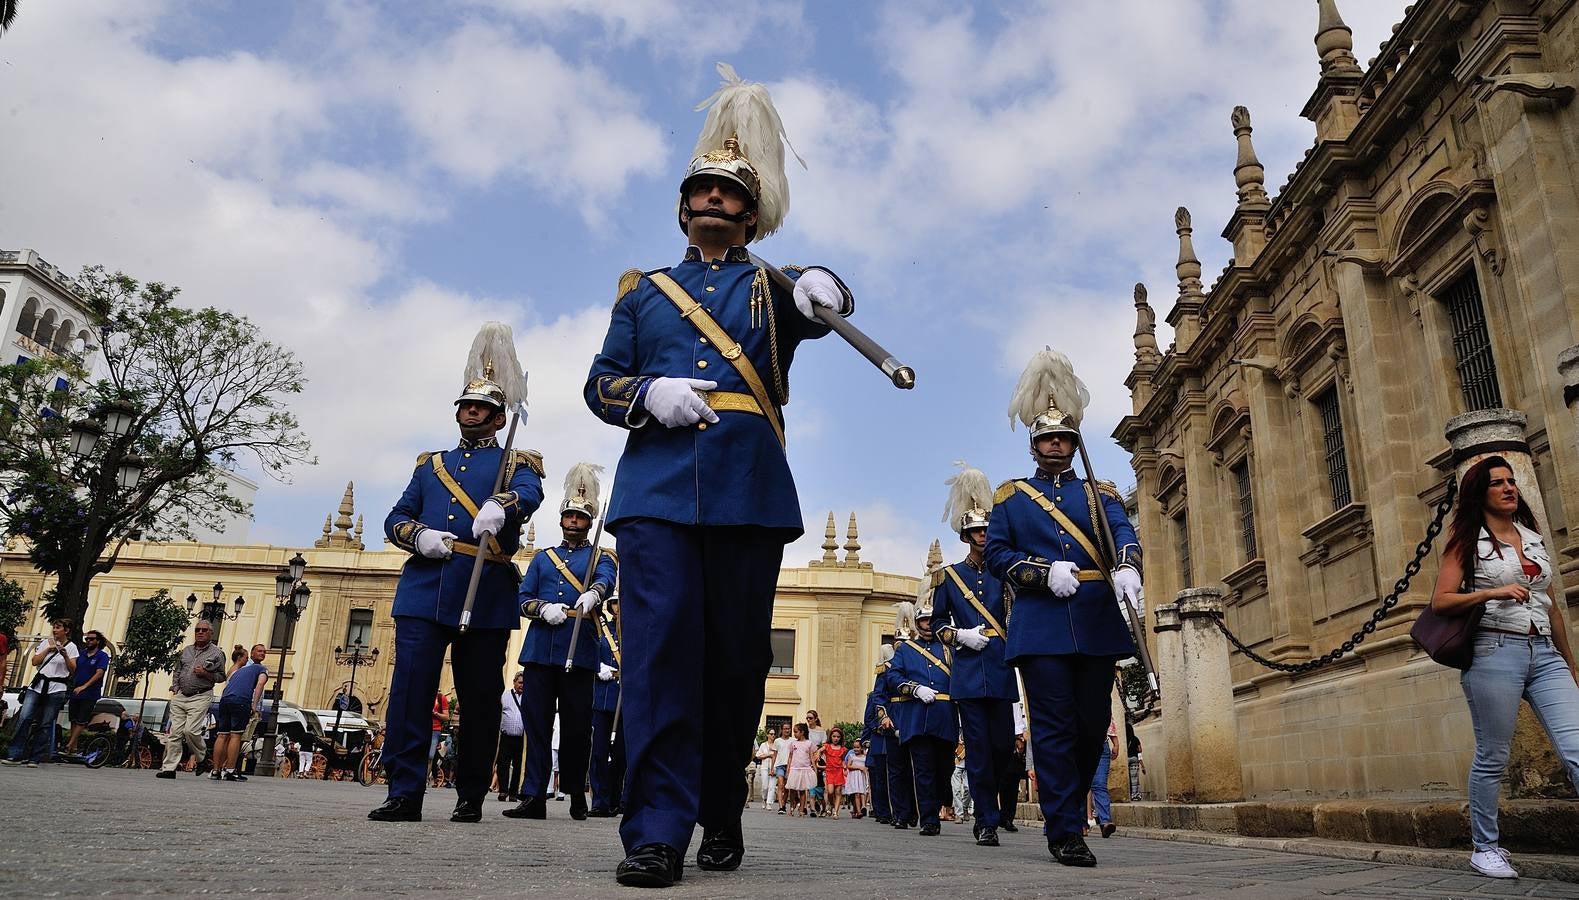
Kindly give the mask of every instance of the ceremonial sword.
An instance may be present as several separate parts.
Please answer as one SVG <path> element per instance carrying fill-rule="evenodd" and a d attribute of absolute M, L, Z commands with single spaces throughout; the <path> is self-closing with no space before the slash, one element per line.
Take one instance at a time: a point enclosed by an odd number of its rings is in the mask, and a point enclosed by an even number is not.
<path fill-rule="evenodd" d="M 912 368 L 903 364 L 888 351 L 846 319 L 835 312 L 814 303 L 813 310 L 818 320 L 829 327 L 887 376 L 897 388 L 905 390 L 912 389 L 915 384 L 915 374 Z M 765 271 L 773 282 L 784 291 L 793 294 L 795 282 L 779 268 L 768 263 L 754 253 L 750 253 L 749 258 L 754 265 Z"/>
<path fill-rule="evenodd" d="M 1105 549 L 1110 555 L 1112 570 L 1106 565 L 1101 567 L 1105 581 L 1124 610 L 1137 650 L 1137 655 L 1147 676 L 1148 684 L 1153 696 L 1160 696 L 1158 680 L 1145 638 L 1138 611 L 1121 595 L 1113 581 L 1111 571 L 1116 570 L 1118 559 L 1116 539 L 1106 514 L 1083 438 L 1076 442 L 1087 477 L 1087 487 L 1097 497 L 1096 517 L 1100 523 L 1099 535 L 1104 541 Z"/>
<path fill-rule="evenodd" d="M 485 531 L 478 540 L 478 548 L 459 620 L 459 631 L 465 633 L 468 629 L 474 604 L 479 587 L 489 541 L 494 537 L 493 531 Z M 500 493 L 512 451 L 514 435 L 521 420 L 525 416 L 524 407 L 519 407 L 511 420 L 499 465 L 495 475 L 491 497 Z"/>
<path fill-rule="evenodd" d="M 599 508 L 597 523 L 591 542 L 592 548 L 588 564 L 587 572 L 583 580 L 583 590 L 590 590 L 601 552 L 600 543 L 606 505 Z M 576 648 L 583 619 L 586 615 L 578 611 L 572 631 L 570 643 L 564 667 L 566 673 L 571 672 Z M 586 614 L 596 614 L 597 604 Z"/>

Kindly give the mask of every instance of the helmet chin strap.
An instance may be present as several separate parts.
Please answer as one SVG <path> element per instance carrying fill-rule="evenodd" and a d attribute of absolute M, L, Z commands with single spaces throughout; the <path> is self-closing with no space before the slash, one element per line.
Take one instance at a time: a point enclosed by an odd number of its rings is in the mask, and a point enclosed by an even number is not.
<path fill-rule="evenodd" d="M 689 218 L 716 218 L 735 223 L 742 223 L 747 221 L 750 216 L 754 214 L 755 210 L 748 209 L 736 214 L 729 214 L 720 209 L 710 207 L 699 210 L 693 209 L 687 206 L 686 211 Z"/>
<path fill-rule="evenodd" d="M 1030 451 L 1033 458 L 1039 466 L 1044 466 L 1059 471 L 1070 469 L 1073 463 L 1074 453 L 1062 456 L 1042 453 L 1033 446 Z"/>

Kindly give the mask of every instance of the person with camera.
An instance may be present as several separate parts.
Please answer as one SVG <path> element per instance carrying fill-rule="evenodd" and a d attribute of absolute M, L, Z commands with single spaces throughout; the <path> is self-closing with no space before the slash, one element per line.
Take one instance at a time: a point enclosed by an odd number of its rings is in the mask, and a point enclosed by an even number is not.
<path fill-rule="evenodd" d="M 78 647 L 69 639 L 73 623 L 71 619 L 57 619 L 52 622 L 51 635 L 40 639 L 29 661 L 38 668 L 30 685 L 22 692 L 18 722 L 4 764 L 37 767 L 39 762 L 47 761 L 56 721 L 70 694 L 68 686 L 79 656 Z"/>

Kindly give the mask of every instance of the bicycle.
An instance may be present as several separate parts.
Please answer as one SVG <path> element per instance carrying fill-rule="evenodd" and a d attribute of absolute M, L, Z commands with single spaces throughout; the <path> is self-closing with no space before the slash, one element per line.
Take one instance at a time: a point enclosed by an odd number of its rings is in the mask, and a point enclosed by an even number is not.
<path fill-rule="evenodd" d="M 108 735 L 100 733 L 87 738 L 85 747 L 75 753 L 59 750 L 54 757 L 56 762 L 66 764 L 79 764 L 91 769 L 102 768 L 109 760 L 113 750 L 114 740 Z"/>
<path fill-rule="evenodd" d="M 374 748 L 366 753 L 361 763 L 358 767 L 357 776 L 358 782 L 364 786 L 371 786 L 377 783 L 384 783 L 387 779 L 382 759 L 382 748 Z"/>

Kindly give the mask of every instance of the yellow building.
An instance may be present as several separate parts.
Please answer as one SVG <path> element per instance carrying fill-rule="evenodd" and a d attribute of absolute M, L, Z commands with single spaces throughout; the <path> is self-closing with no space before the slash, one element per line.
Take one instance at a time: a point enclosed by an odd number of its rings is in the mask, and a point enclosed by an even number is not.
<path fill-rule="evenodd" d="M 363 519 L 355 514 L 353 488 L 349 484 L 337 515 L 324 520 L 321 536 L 309 547 L 132 542 L 123 549 L 113 570 L 93 580 L 84 628 L 101 630 L 113 646 L 120 643 L 139 601 L 164 588 L 179 601 L 195 594 L 200 610 L 218 583 L 228 616 L 241 598 L 240 616 L 218 622 L 216 642 L 225 648 L 262 642 L 271 648 L 267 664 L 273 674 L 283 669 L 283 699 L 310 708 L 326 708 L 348 685 L 351 672 L 346 654 L 335 651 L 358 643 L 381 650 L 377 660 L 357 667 L 355 693 L 370 718 L 382 717 L 394 660 L 391 609 L 397 579 L 408 554 L 389 546 L 368 550 L 363 541 Z M 825 722 L 859 719 L 881 642 L 893 631 L 893 603 L 915 597 L 918 578 L 877 572 L 859 558 L 857 523 L 851 514 L 841 557 L 830 512 L 822 558 L 780 573 L 773 624 L 774 665 L 766 687 L 766 721 L 800 720 L 808 708 L 818 709 Z M 297 623 L 276 612 L 275 577 L 298 551 L 308 560 L 304 579 L 312 589 L 309 604 Z M 14 544 L 0 552 L 0 574 L 22 583 L 26 597 L 35 602 L 53 580 L 33 570 L 23 549 Z M 19 652 L 8 661 L 7 685 L 23 684 L 32 671 Z M 127 697 L 140 696 L 144 685 L 112 677 L 106 693 Z M 516 561 L 523 569 L 537 549 L 534 525 Z M 36 605 L 19 634 L 47 632 Z M 168 676 L 154 675 L 147 682 L 150 698 L 168 693 Z M 511 643 L 506 671 L 514 670 L 524 630 Z M 441 689 L 453 694 L 447 668 Z M 557 534 L 544 534 L 545 543 L 557 542 Z M 281 667 L 280 646 L 287 646 Z"/>

